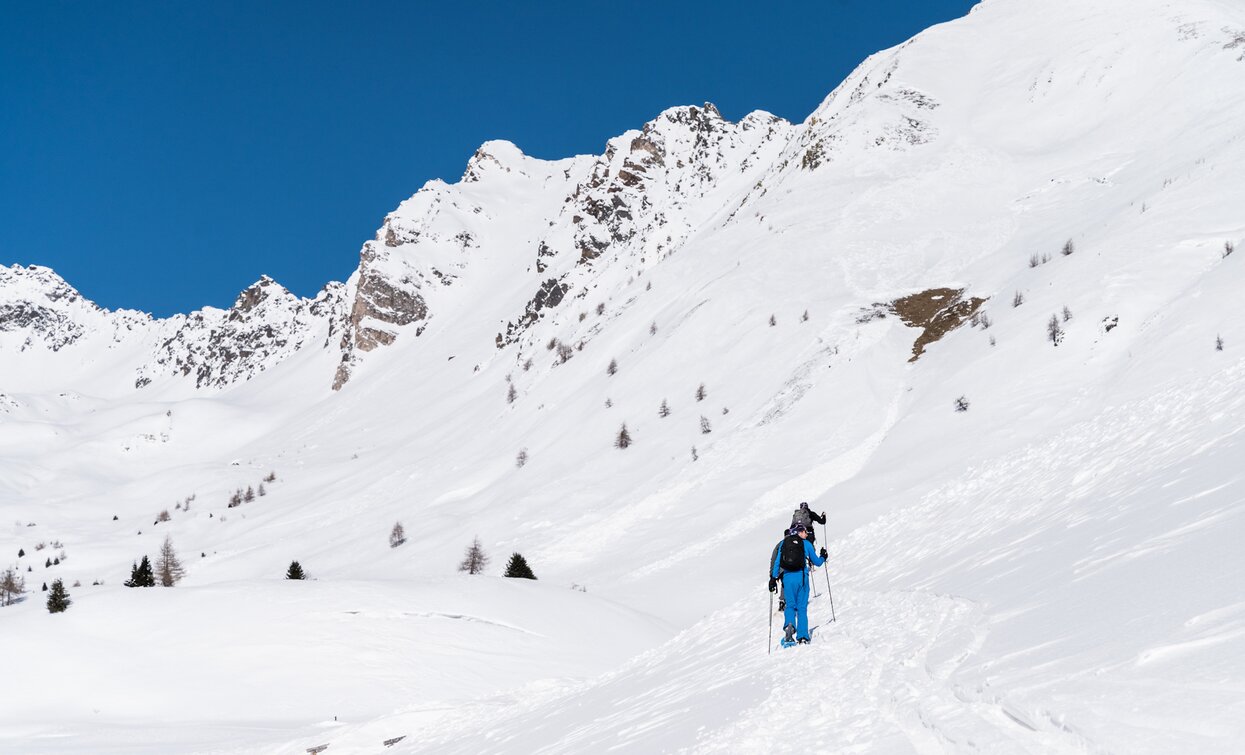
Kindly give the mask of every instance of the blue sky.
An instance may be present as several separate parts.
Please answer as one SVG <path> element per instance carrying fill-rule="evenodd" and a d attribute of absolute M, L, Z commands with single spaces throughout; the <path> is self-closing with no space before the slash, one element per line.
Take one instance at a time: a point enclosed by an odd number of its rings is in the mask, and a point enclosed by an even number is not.
<path fill-rule="evenodd" d="M 866 56 L 970 9 L 970 0 L 825 0 L 821 2 L 495 2 L 436 4 L 420 2 L 42 2 L 5 3 L 0 39 L 0 263 L 49 265 L 101 306 L 142 309 L 163 316 L 208 305 L 228 307 L 242 288 L 267 273 L 300 295 L 312 295 L 329 280 L 343 280 L 354 270 L 360 243 L 371 237 L 384 215 L 431 177 L 457 180 L 474 149 L 486 139 L 508 138 L 530 155 L 550 158 L 601 151 L 607 138 L 642 124 L 667 107 L 711 101 L 731 120 L 759 108 L 800 121 Z"/>

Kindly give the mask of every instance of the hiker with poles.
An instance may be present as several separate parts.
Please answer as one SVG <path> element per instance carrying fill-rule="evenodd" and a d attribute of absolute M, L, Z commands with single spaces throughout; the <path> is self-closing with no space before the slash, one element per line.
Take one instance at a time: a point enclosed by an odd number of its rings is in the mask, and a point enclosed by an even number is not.
<path fill-rule="evenodd" d="M 824 526 L 827 521 L 826 513 L 822 512 L 820 515 L 810 510 L 809 505 L 806 501 L 800 503 L 799 507 L 794 511 L 791 526 L 793 528 L 798 525 L 802 525 L 809 531 L 809 541 L 815 543 L 816 539 L 815 532 L 813 525 L 814 522 Z"/>
<path fill-rule="evenodd" d="M 778 583 L 781 578 L 786 603 L 784 609 L 784 639 L 780 642 L 785 647 L 810 643 L 810 637 L 807 609 L 810 589 L 809 564 L 820 566 L 824 564 L 828 554 L 824 546 L 818 554 L 809 540 L 809 527 L 797 523 L 793 528 L 793 534 L 787 535 L 779 545 L 772 563 L 768 585 L 771 594 L 777 591 Z"/>

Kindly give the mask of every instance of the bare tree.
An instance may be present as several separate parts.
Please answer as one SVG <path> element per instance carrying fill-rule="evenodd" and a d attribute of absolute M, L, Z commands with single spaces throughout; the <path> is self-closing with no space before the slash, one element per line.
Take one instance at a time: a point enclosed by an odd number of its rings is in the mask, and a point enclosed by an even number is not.
<path fill-rule="evenodd" d="M 166 536 L 160 550 L 156 568 L 156 574 L 162 586 L 168 587 L 173 586 L 184 577 L 184 569 L 176 555 L 170 536 Z"/>
<path fill-rule="evenodd" d="M 1056 347 L 1060 342 L 1064 334 L 1064 331 L 1057 315 L 1052 314 L 1047 324 L 1047 334 L 1049 339 Z"/>
<path fill-rule="evenodd" d="M 25 591 L 25 584 L 24 577 L 14 567 L 7 567 L 0 575 L 0 606 L 8 606 L 15 602 Z"/>
<path fill-rule="evenodd" d="M 395 548 L 405 543 L 406 541 L 403 525 L 399 522 L 396 522 L 391 531 L 389 538 L 389 543 L 391 548 Z"/>
<path fill-rule="evenodd" d="M 1233 253 L 1235 249 L 1235 244 L 1231 241 L 1224 241 L 1224 248 L 1222 254 L 1222 258 L 1225 258 L 1229 256 Z"/>
<path fill-rule="evenodd" d="M 170 521 L 171 517 L 169 510 L 165 509 L 160 511 L 157 517 L 156 522 L 166 522 Z"/>
<path fill-rule="evenodd" d="M 596 315 L 602 315 L 605 310 L 605 305 L 603 301 L 597 305 L 596 310 Z"/>
<path fill-rule="evenodd" d="M 1062 309 L 1062 318 L 1065 323 L 1071 319 L 1072 319 L 1072 314 L 1069 308 L 1065 305 Z"/>
<path fill-rule="evenodd" d="M 1012 306 L 1015 308 L 1021 306 L 1024 302 L 1024 297 L 1022 293 L 1018 289 L 1014 295 L 1012 302 Z"/>
<path fill-rule="evenodd" d="M 473 540 L 471 544 L 467 549 L 463 560 L 459 565 L 458 570 L 473 575 L 482 573 L 489 563 L 489 558 L 484 552 L 480 541 L 477 535 Z"/>
<path fill-rule="evenodd" d="M 269 483 L 273 482 L 277 479 L 276 476 L 275 471 L 271 471 L 268 475 L 263 478 L 263 481 Z"/>
<path fill-rule="evenodd" d="M 709 420 L 703 414 L 700 418 L 700 430 L 702 434 L 707 434 L 711 432 L 711 428 Z"/>

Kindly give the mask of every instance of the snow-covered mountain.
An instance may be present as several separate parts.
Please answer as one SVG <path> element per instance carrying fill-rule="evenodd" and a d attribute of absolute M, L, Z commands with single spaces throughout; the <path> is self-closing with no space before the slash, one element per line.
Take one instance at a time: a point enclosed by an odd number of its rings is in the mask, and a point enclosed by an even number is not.
<path fill-rule="evenodd" d="M 264 277 L 230 307 L 165 319 L 97 308 L 48 268 L 0 268 L 0 504 L 8 522 L 0 538 L 31 587 L 63 577 L 76 603 L 64 616 L 44 613 L 40 596 L 0 610 L 0 631 L 26 648 L 12 676 L 28 697 L 0 714 L 0 748 L 16 752 L 139 751 L 380 752 L 772 751 L 796 747 L 861 752 L 1236 752 L 1245 747 L 1244 442 L 1242 256 L 1231 253 L 1245 241 L 1245 8 L 1220 0 L 986 0 L 969 15 L 869 58 L 799 125 L 758 111 L 731 123 L 711 105 L 675 107 L 607 142 L 602 155 L 539 161 L 506 141 L 482 144 L 456 184 L 432 180 L 386 217 L 349 280 L 302 300 Z M 815 574 L 814 646 L 768 656 L 764 561 L 799 500 L 829 513 L 830 569 Z M 169 535 L 184 558 L 188 577 L 174 590 L 127 590 L 120 582 Z M 494 560 L 485 577 L 455 574 L 463 549 L 477 536 Z M 541 580 L 521 585 L 496 577 L 511 552 L 522 552 Z M 294 558 L 319 581 L 297 586 L 279 579 Z M 229 507 L 234 490 L 258 487 L 272 473 L 261 497 Z M 408 542 L 391 549 L 388 532 L 401 520 Z M 70 692 L 48 679 L 82 677 Z"/>

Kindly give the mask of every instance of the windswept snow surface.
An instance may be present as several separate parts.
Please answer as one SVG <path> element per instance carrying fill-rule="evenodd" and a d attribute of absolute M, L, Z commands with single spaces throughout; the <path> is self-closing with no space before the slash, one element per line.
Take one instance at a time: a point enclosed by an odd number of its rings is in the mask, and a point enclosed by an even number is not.
<path fill-rule="evenodd" d="M 306 752 L 510 753 L 653 752 L 1245 752 L 1245 344 L 1244 255 L 1227 253 L 1245 243 L 1245 8 L 1213 0 L 987 0 L 970 15 L 868 59 L 801 125 L 757 113 L 729 124 L 710 106 L 676 108 L 608 143 L 606 154 L 545 163 L 502 141 L 483 145 L 459 183 L 431 182 L 394 212 L 364 251 L 359 273 L 313 302 L 294 299 L 266 278 L 229 310 L 172 322 L 96 309 L 42 267 L 0 275 L 0 546 L 34 591 L 0 613 L 7 650 L 0 744 L 4 752 Z M 765 561 L 800 500 L 829 513 L 829 568 L 814 573 L 813 645 L 771 652 Z M 887 310 L 886 302 L 936 288 L 986 300 L 974 320 L 951 329 L 910 362 L 918 331 Z M 132 563 L 169 535 L 188 570 L 177 588 L 122 588 Z M 494 561 L 483 576 L 460 576 L 455 567 L 476 535 Z M 40 586 L 59 577 L 72 587 L 68 613 L 46 614 Z M 540 579 L 534 584 L 499 577 L 511 552 L 522 552 Z M 231 509 L 228 498 L 272 474 L 262 495 Z M 280 580 L 294 558 L 312 575 L 308 584 Z M 388 531 L 400 520 L 408 542 L 390 549 Z M 633 445 L 613 445 L 624 423 Z"/>

